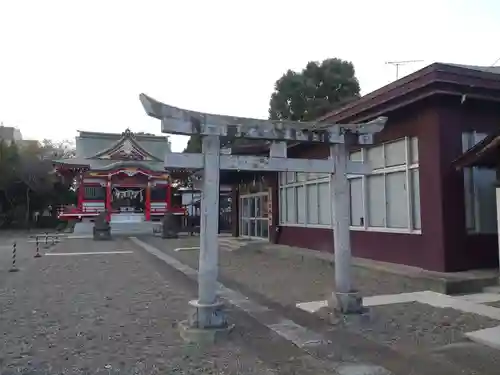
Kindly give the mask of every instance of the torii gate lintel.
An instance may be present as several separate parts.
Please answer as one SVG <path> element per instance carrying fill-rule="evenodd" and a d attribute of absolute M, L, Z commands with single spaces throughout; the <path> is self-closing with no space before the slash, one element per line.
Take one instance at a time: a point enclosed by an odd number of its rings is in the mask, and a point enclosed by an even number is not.
<path fill-rule="evenodd" d="M 362 312 L 361 299 L 351 286 L 350 215 L 350 208 L 348 174 L 370 174 L 371 168 L 364 163 L 349 161 L 347 146 L 353 144 L 361 146 L 373 144 L 373 135 L 382 130 L 387 120 L 384 116 L 363 124 L 342 125 L 325 123 L 263 120 L 203 113 L 178 108 L 161 103 L 141 93 L 140 99 L 147 114 L 162 121 L 162 133 L 189 135 L 197 134 L 202 136 L 202 154 L 166 153 L 165 167 L 203 170 L 201 209 L 200 248 L 198 280 L 199 300 L 189 302 L 193 310 L 189 320 L 189 326 L 196 328 L 222 328 L 227 324 L 221 309 L 221 304 L 217 297 L 218 253 L 218 222 L 219 170 L 271 171 L 278 172 L 313 172 L 330 174 L 330 185 L 332 194 L 331 209 L 335 256 L 335 290 L 333 294 L 337 309 L 344 313 Z M 255 156 L 233 155 L 227 150 L 220 150 L 220 136 L 271 141 L 269 157 Z M 330 148 L 330 158 L 326 160 L 308 159 L 287 159 L 287 142 L 328 144 Z"/>

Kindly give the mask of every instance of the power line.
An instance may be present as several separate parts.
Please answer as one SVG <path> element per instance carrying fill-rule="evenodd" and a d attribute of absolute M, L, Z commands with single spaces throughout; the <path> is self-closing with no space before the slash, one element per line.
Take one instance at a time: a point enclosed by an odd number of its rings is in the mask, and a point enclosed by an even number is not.
<path fill-rule="evenodd" d="M 496 59 L 491 65 L 493 67 L 494 66 L 500 61 L 500 57 Z"/>

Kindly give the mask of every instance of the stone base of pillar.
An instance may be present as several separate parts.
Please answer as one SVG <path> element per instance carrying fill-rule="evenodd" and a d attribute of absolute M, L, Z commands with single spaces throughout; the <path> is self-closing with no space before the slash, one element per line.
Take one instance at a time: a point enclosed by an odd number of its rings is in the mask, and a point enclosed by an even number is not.
<path fill-rule="evenodd" d="M 234 326 L 227 323 L 226 316 L 223 309 L 224 309 L 223 303 L 219 301 L 213 304 L 202 304 L 195 300 L 189 301 L 189 312 L 188 319 L 179 323 L 178 325 L 181 337 L 188 343 L 207 344 L 213 343 L 225 337 L 230 333 Z"/>
<path fill-rule="evenodd" d="M 366 313 L 368 309 L 364 306 L 363 308 L 362 299 L 358 291 L 353 291 L 347 293 L 335 292 L 332 294 L 332 298 L 329 302 L 330 306 L 335 312 L 343 314 L 362 314 Z"/>

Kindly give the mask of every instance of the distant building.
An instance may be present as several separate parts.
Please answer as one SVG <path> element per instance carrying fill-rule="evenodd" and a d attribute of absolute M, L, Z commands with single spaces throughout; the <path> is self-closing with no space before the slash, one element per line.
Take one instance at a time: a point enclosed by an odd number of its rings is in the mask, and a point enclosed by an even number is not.
<path fill-rule="evenodd" d="M 62 175 L 77 181 L 78 206 L 73 209 L 58 215 L 62 219 L 82 219 L 91 220 L 101 212 L 106 211 L 111 222 L 137 222 L 159 220 L 167 210 L 179 214 L 184 214 L 184 210 L 179 207 L 172 207 L 171 202 L 172 196 L 170 178 L 164 167 L 164 154 L 170 150 L 170 143 L 167 137 L 135 134 L 128 129 L 121 134 L 117 134 L 80 131 L 76 141 L 76 156 L 71 158 L 65 158 L 54 161 L 57 171 Z"/>
<path fill-rule="evenodd" d="M 19 129 L 12 127 L 8 127 L 3 125 L 3 122 L 0 126 L 0 138 L 10 144 L 13 140 L 15 142 L 23 140 L 22 139 L 22 135 Z"/>

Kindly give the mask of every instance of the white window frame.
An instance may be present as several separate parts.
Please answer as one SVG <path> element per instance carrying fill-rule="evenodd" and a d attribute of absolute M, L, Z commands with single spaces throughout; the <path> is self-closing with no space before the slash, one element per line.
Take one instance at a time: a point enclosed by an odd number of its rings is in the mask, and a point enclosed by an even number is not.
<path fill-rule="evenodd" d="M 283 172 L 278 174 L 279 178 L 279 205 L 280 211 L 279 220 L 280 226 L 295 227 L 318 228 L 323 228 L 330 229 L 332 224 L 320 224 L 320 207 L 321 202 L 320 198 L 319 189 L 320 184 L 329 184 L 330 178 L 327 174 L 321 177 L 303 181 L 298 181 L 297 173 L 304 173 L 304 172 Z M 317 204 L 316 210 L 317 218 L 317 223 L 315 224 L 308 223 L 309 213 L 307 208 L 309 205 L 309 196 L 307 192 L 308 186 L 310 186 L 314 184 L 316 188 Z M 293 210 L 294 218 L 293 222 L 289 222 L 281 214 L 282 212 L 287 213 L 287 207 L 283 211 L 281 205 L 288 202 L 282 202 L 283 191 L 288 191 L 293 190 Z M 303 187 L 305 196 L 305 207 L 302 208 L 305 210 L 305 223 L 298 223 L 298 211 L 300 208 L 298 207 L 297 192 L 297 187 Z M 293 173 L 293 182 L 287 182 L 287 173 L 289 177 Z M 331 210 L 331 201 L 328 205 L 328 210 Z"/>
<path fill-rule="evenodd" d="M 363 197 L 362 201 L 364 225 L 360 226 L 356 226 L 350 225 L 350 229 L 354 231 L 361 231 L 382 232 L 393 233 L 416 234 L 421 234 L 423 230 L 415 228 L 412 198 L 414 193 L 411 178 L 411 170 L 419 170 L 419 162 L 412 163 L 411 144 L 412 137 L 405 137 L 374 146 L 372 147 L 382 147 L 382 156 L 385 163 L 386 158 L 385 149 L 387 144 L 400 141 L 404 141 L 405 145 L 405 161 L 404 165 L 377 168 L 373 170 L 371 174 L 366 176 L 352 175 L 347 176 L 349 180 L 354 179 L 362 179 L 362 187 Z M 408 228 L 394 228 L 388 227 L 386 222 L 384 227 L 373 227 L 369 226 L 369 222 L 368 201 L 368 189 L 367 178 L 371 175 L 386 175 L 395 172 L 405 172 L 406 176 L 407 198 L 407 203 Z M 370 148 L 364 148 L 353 153 L 358 153 L 361 151 L 361 161 L 367 161 L 367 153 Z M 384 178 L 384 199 L 386 206 L 385 216 L 387 221 L 387 215 L 386 178 Z"/>
<path fill-rule="evenodd" d="M 270 233 L 269 232 L 269 216 L 266 217 L 262 216 L 264 212 L 261 212 L 261 216 L 255 216 L 250 217 L 244 216 L 243 203 L 242 205 L 244 199 L 252 198 L 257 197 L 262 197 L 266 196 L 269 201 L 269 192 L 259 192 L 255 193 L 240 195 L 239 200 L 240 207 L 239 222 L 239 237 L 260 240 L 269 240 Z M 265 237 L 261 237 L 246 235 L 243 234 L 242 230 L 244 221 L 249 221 L 252 220 L 256 223 L 259 221 L 263 221 L 267 220 L 268 234 L 267 238 Z M 263 209 L 267 209 L 267 206 L 263 208 Z M 255 206 L 254 209 L 255 211 Z"/>

